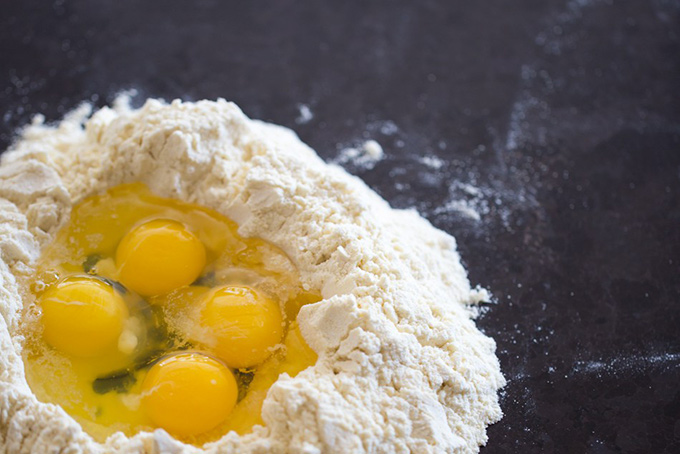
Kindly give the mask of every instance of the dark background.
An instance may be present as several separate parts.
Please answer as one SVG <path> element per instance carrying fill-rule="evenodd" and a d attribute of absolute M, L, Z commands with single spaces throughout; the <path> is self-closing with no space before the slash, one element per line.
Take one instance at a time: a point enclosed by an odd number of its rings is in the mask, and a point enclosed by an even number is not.
<path fill-rule="evenodd" d="M 478 321 L 483 330 L 495 338 L 508 386 L 501 392 L 504 420 L 491 427 L 485 454 L 515 452 L 607 453 L 620 452 L 680 452 L 680 316 L 677 307 L 680 297 L 680 1 L 521 0 L 352 2 L 88 1 L 59 2 L 3 0 L 0 18 L 0 111 L 0 149 L 8 148 L 19 128 L 40 112 L 53 122 L 85 99 L 104 106 L 122 89 L 137 89 L 137 104 L 147 97 L 195 99 L 223 97 L 238 103 L 248 115 L 292 127 L 327 161 L 337 159 L 341 150 L 371 137 L 383 145 L 387 157 L 370 169 L 350 161 L 344 164 L 396 207 L 414 207 L 438 227 L 455 235 L 472 282 L 490 289 L 497 300 Z M 314 117 L 306 123 L 300 116 L 300 103 L 309 107 Z"/>

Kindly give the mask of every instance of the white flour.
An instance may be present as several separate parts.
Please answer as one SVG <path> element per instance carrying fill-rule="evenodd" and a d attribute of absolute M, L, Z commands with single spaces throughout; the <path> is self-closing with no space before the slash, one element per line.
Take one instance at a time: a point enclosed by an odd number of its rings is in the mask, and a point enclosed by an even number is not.
<path fill-rule="evenodd" d="M 297 105 L 299 112 L 299 114 L 295 121 L 298 124 L 306 124 L 310 122 L 314 117 L 314 115 L 309 106 L 305 104 L 299 104 Z"/>
<path fill-rule="evenodd" d="M 262 410 L 266 427 L 257 426 L 249 436 L 230 433 L 203 448 L 208 452 L 237 453 L 406 453 L 475 452 L 486 440 L 486 426 L 502 417 L 496 391 L 505 384 L 495 353 L 495 343 L 476 329 L 467 306 L 485 296 L 485 292 L 471 289 L 451 236 L 435 229 L 413 211 L 393 210 L 360 180 L 322 161 L 288 129 L 248 119 L 235 105 L 221 101 L 165 104 L 151 100 L 138 110 L 131 110 L 123 103 L 99 111 L 83 124 L 90 110 L 84 106 L 53 128 L 37 123 L 26 129 L 20 141 L 2 157 L 0 180 L 0 451 L 16 453 L 41 452 L 198 452 L 196 448 L 175 441 L 161 430 L 128 438 L 117 432 L 103 445 L 97 444 L 59 407 L 38 402 L 26 383 L 21 356 L 22 340 L 18 333 L 20 309 L 30 302 L 28 288 L 38 254 L 68 217 L 72 205 L 83 198 L 120 183 L 142 181 L 160 196 L 173 197 L 210 207 L 236 220 L 243 236 L 259 236 L 283 248 L 299 269 L 304 287 L 320 291 L 325 300 L 303 308 L 298 319 L 306 341 L 319 355 L 318 363 L 294 378 L 283 375 L 271 388 Z"/>
<path fill-rule="evenodd" d="M 349 147 L 342 149 L 337 158 L 333 159 L 333 163 L 340 165 L 351 163 L 355 167 L 368 170 L 374 167 L 384 156 L 384 152 L 381 145 L 376 140 L 368 140 L 359 147 Z"/>

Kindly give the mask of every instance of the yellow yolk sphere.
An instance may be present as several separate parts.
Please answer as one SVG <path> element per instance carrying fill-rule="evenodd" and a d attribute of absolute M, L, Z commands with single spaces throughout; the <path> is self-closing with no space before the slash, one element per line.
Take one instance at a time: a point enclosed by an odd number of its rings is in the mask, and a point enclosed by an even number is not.
<path fill-rule="evenodd" d="M 207 295 L 201 314 L 201 325 L 204 331 L 210 333 L 208 344 L 213 348 L 215 354 L 229 366 L 235 368 L 247 368 L 258 364 L 265 360 L 271 353 L 271 349 L 281 341 L 283 330 L 282 316 L 278 304 L 250 288 L 241 286 L 226 286 L 218 288 Z"/>
<path fill-rule="evenodd" d="M 231 371 L 219 361 L 199 353 L 183 353 L 168 357 L 153 366 L 149 371 L 142 384 L 142 406 L 154 424 L 177 436 L 186 437 L 202 434 L 216 427 L 226 420 L 236 403 L 238 394 L 237 383 Z"/>
<path fill-rule="evenodd" d="M 85 357 L 98 355 L 115 345 L 123 329 L 124 322 L 128 315 L 128 309 L 123 299 L 112 286 L 98 279 L 84 276 L 66 278 L 43 293 L 38 300 L 42 310 L 41 321 L 43 329 L 43 337 L 48 344 L 64 353 L 76 356 Z"/>
<path fill-rule="evenodd" d="M 190 284 L 201 274 L 206 262 L 206 251 L 200 240 L 181 223 L 164 219 L 157 219 L 145 223 L 131 230 L 121 241 L 117 248 L 116 257 L 120 281 L 126 286 L 143 296 L 161 295 Z"/>

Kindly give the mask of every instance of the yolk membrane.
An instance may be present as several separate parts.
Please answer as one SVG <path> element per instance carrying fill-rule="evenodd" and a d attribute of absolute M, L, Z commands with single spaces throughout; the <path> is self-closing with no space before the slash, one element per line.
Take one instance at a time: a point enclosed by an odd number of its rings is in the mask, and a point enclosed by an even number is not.
<path fill-rule="evenodd" d="M 45 292 L 38 301 L 42 311 L 41 319 L 44 339 L 49 345 L 66 354 L 82 357 L 99 355 L 112 348 L 116 343 L 123 329 L 124 320 L 128 317 L 127 307 L 124 301 L 112 286 L 96 278 L 83 276 L 66 278 Z"/>
<path fill-rule="evenodd" d="M 221 363 L 210 357 L 199 353 L 182 353 L 167 358 L 152 366 L 145 378 L 142 387 L 142 406 L 154 424 L 171 433 L 185 437 L 198 435 L 207 432 L 225 421 L 236 403 L 238 392 L 236 380 L 230 370 Z"/>
<path fill-rule="evenodd" d="M 283 322 L 280 309 L 275 302 L 252 289 L 244 286 L 224 286 L 216 289 L 206 297 L 200 319 L 202 328 L 201 333 L 203 337 L 207 337 L 206 343 L 212 346 L 216 355 L 232 368 L 249 368 L 262 362 L 272 353 L 272 349 L 281 341 L 283 330 Z"/>
<path fill-rule="evenodd" d="M 155 196 L 143 184 L 128 184 L 88 198 L 73 207 L 69 221 L 42 252 L 32 290 L 36 305 L 29 306 L 24 316 L 25 346 L 23 352 L 27 381 L 40 401 L 59 405 L 98 441 L 102 441 L 118 430 L 129 436 L 161 426 L 174 437 L 197 445 L 217 439 L 232 429 L 243 435 L 262 423 L 261 408 L 270 386 L 285 372 L 292 376 L 317 362 L 317 354 L 306 345 L 295 320 L 301 306 L 318 301 L 318 295 L 302 289 L 295 267 L 280 249 L 258 238 L 240 238 L 235 222 L 207 208 Z"/>
<path fill-rule="evenodd" d="M 206 256 L 204 247 L 200 240 L 183 225 L 177 221 L 162 219 L 147 222 L 131 230 L 121 241 L 116 252 L 116 260 L 121 283 L 143 296 L 160 295 L 190 284 L 199 276 L 206 263 Z"/>

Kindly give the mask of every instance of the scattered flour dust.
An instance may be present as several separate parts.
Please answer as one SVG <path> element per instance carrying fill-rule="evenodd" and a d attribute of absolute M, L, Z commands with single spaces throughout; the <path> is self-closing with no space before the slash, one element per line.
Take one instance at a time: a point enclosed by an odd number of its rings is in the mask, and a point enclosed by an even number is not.
<path fill-rule="evenodd" d="M 295 122 L 298 124 L 306 124 L 310 122 L 314 117 L 314 115 L 309 106 L 305 104 L 299 104 L 297 105 L 299 112 L 298 118 L 297 116 Z"/>
<path fill-rule="evenodd" d="M 680 354 L 676 353 L 664 353 L 662 354 L 624 354 L 611 358 L 602 358 L 594 360 L 584 361 L 579 361 L 575 363 L 571 371 L 571 375 L 595 375 L 599 377 L 606 376 L 616 376 L 634 373 L 644 374 L 648 372 L 650 368 L 654 368 L 669 369 L 680 366 Z"/>
<path fill-rule="evenodd" d="M 0 451 L 18 453 L 40 452 L 137 453 L 183 452 L 238 453 L 472 453 L 487 441 L 486 427 L 501 417 L 497 391 L 505 384 L 495 353 L 495 342 L 476 329 L 469 306 L 488 296 L 483 290 L 471 289 L 452 237 L 436 229 L 414 212 L 395 210 L 357 178 L 337 166 L 328 166 L 288 129 L 248 119 L 236 106 L 223 100 L 166 104 L 152 99 L 136 111 L 123 101 L 92 114 L 87 106 L 77 110 L 55 126 L 45 126 L 39 118 L 23 132 L 18 142 L 2 156 L 0 171 L 0 387 Z M 233 432 L 200 448 L 180 443 L 161 430 L 128 438 L 118 431 L 103 444 L 96 443 L 59 407 L 38 402 L 26 383 L 21 356 L 22 340 L 18 330 L 22 306 L 32 303 L 28 288 L 39 253 L 68 218 L 72 204 L 112 186 L 141 180 L 160 196 L 177 198 L 210 207 L 237 221 L 241 235 L 261 237 L 283 248 L 298 267 L 304 287 L 322 293 L 323 301 L 303 307 L 298 319 L 305 339 L 318 354 L 318 363 L 292 378 L 284 374 L 270 389 L 261 414 L 266 424 L 241 437 Z M 383 153 L 377 143 L 366 143 L 360 153 L 368 160 L 378 160 Z"/>
<path fill-rule="evenodd" d="M 342 149 L 338 156 L 333 161 L 334 164 L 342 165 L 350 163 L 355 167 L 369 170 L 375 166 L 377 162 L 383 159 L 384 153 L 382 146 L 375 140 L 368 140 L 359 147 L 350 147 Z"/>

